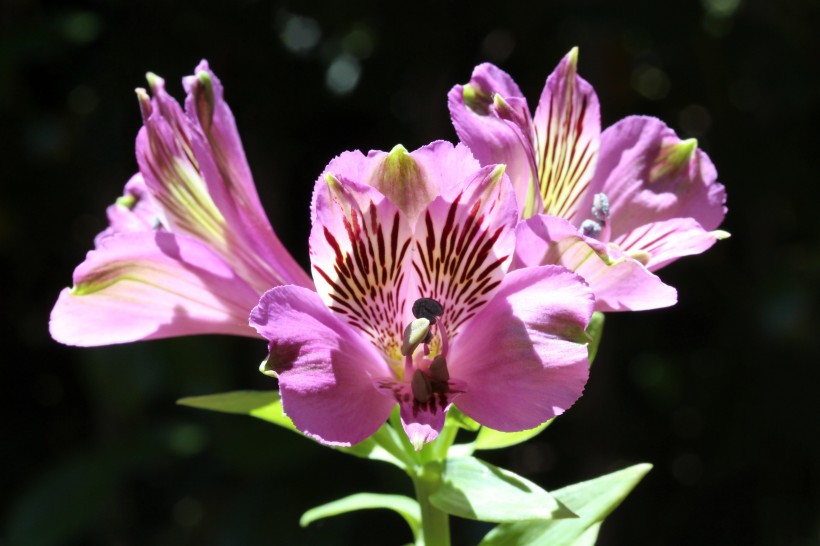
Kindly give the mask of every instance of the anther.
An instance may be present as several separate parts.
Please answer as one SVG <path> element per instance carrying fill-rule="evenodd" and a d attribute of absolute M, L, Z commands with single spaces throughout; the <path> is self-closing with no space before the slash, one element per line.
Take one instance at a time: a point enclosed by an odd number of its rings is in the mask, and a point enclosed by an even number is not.
<path fill-rule="evenodd" d="M 425 318 L 429 320 L 431 326 L 436 323 L 436 318 L 442 316 L 443 312 L 443 308 L 439 302 L 431 298 L 420 298 L 412 305 L 412 313 L 417 318 Z"/>
<path fill-rule="evenodd" d="M 580 229 L 583 235 L 593 238 L 597 238 L 601 234 L 602 230 L 602 226 L 597 222 L 591 219 L 587 219 L 582 222 Z"/>
<path fill-rule="evenodd" d="M 592 213 L 597 220 L 603 224 L 605 224 L 610 214 L 608 197 L 603 193 L 594 194 L 593 202 Z"/>

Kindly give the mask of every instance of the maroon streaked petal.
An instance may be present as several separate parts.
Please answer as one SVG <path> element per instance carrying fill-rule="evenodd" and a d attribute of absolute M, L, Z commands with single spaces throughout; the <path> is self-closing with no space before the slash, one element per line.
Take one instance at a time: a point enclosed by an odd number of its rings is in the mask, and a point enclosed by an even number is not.
<path fill-rule="evenodd" d="M 436 199 L 421 216 L 415 231 L 413 262 L 415 296 L 436 299 L 445 308 L 442 322 L 451 340 L 456 338 L 462 326 L 481 309 L 496 291 L 509 265 L 515 245 L 514 230 L 518 215 L 512 186 L 501 167 L 484 167 L 476 174 L 470 177 L 459 187 Z"/>
<path fill-rule="evenodd" d="M 540 181 L 540 191 L 543 202 L 543 212 L 573 221 L 577 217 L 581 200 L 586 192 L 594 171 L 600 136 L 600 108 L 597 96 L 592 86 L 577 74 L 577 48 L 566 55 L 548 78 L 536 111 L 534 121 L 538 159 L 538 177 Z"/>
<path fill-rule="evenodd" d="M 407 220 L 398 208 L 372 187 L 327 172 L 317 181 L 313 205 L 315 220 L 310 237 L 310 251 L 313 275 L 319 295 L 330 309 L 369 339 L 398 366 L 401 360 L 400 347 L 404 327 L 411 317 L 407 297 L 408 274 L 411 233 Z"/>

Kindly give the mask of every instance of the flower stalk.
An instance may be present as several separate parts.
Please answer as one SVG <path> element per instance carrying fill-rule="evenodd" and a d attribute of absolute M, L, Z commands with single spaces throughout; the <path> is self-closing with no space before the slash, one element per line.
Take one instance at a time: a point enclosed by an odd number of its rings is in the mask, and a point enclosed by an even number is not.
<path fill-rule="evenodd" d="M 450 546 L 449 518 L 448 514 L 434 506 L 430 501 L 430 497 L 440 486 L 441 478 L 440 465 L 425 465 L 420 473 L 411 476 L 413 482 L 417 500 L 421 511 L 421 528 L 415 546 Z"/>

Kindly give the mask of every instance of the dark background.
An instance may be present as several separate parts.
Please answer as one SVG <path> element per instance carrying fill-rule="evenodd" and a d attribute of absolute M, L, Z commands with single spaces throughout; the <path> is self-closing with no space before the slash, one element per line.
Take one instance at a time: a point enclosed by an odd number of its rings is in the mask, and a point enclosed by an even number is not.
<path fill-rule="evenodd" d="M 104 207 L 113 201 L 136 168 L 132 145 L 141 121 L 133 92 L 149 69 L 165 77 L 172 94 L 182 97 L 180 81 L 204 56 L 224 82 L 265 207 L 280 238 L 304 264 L 307 260 L 308 202 L 313 182 L 330 158 L 346 149 L 389 149 L 398 142 L 413 150 L 435 139 L 455 139 L 444 99 L 451 85 L 468 81 L 473 65 L 490 59 L 512 73 L 534 106 L 546 77 L 565 52 L 580 45 L 580 72 L 599 92 L 604 127 L 629 114 L 656 114 L 685 137 L 696 137 L 714 161 L 728 190 L 729 213 L 723 227 L 734 235 L 701 256 L 681 260 L 660 272 L 679 292 L 680 304 L 667 310 L 608 316 L 602 347 L 584 398 L 540 438 L 504 452 L 485 452 L 486 457 L 551 489 L 645 460 L 656 467 L 602 529 L 600 545 L 820 545 L 820 488 L 818 302 L 820 213 L 818 139 L 820 3 L 809 0 L 434 2 L 271 3 L 262 1 L 136 2 L 117 0 L 54 3 L 5 0 L 0 9 L 0 249 L 3 293 L 0 470 L 0 545 L 124 545 L 403 544 L 411 539 L 400 518 L 389 512 L 360 512 L 299 529 L 298 515 L 315 505 L 358 491 L 410 492 L 409 480 L 389 465 L 356 460 L 254 419 L 174 406 L 181 396 L 272 386 L 256 369 L 265 345 L 256 341 L 203 336 L 94 349 L 65 348 L 48 338 L 48 310 L 105 223 Z M 455 544 L 475 544 L 487 526 L 456 520 Z"/>

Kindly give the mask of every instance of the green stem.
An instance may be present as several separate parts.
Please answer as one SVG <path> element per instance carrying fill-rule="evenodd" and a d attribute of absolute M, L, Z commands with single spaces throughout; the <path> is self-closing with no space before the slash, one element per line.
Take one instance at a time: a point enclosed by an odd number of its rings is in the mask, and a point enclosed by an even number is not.
<path fill-rule="evenodd" d="M 440 470 L 435 470 L 429 463 L 419 475 L 412 476 L 417 499 L 421 512 L 421 533 L 417 540 L 417 546 L 450 546 L 449 515 L 438 509 L 430 503 L 430 495 L 436 491 L 440 484 Z"/>
<path fill-rule="evenodd" d="M 396 434 L 394 429 L 388 425 L 384 425 L 372 436 L 373 440 L 389 453 L 395 457 L 404 464 L 407 471 L 411 470 L 417 462 L 417 458 L 413 452 L 408 452 L 405 448 L 400 438 Z"/>

